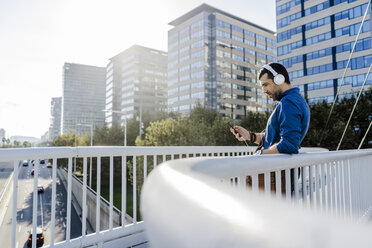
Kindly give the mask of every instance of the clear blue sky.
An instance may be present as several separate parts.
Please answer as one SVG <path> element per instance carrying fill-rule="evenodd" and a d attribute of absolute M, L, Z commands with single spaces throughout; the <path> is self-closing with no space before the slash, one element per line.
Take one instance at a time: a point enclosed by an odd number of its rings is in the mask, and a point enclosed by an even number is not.
<path fill-rule="evenodd" d="M 167 32 L 171 28 L 168 23 L 183 14 L 198 6 L 203 2 L 272 30 L 276 31 L 275 16 L 275 0 L 212 0 L 208 1 L 188 0 L 129 1 L 123 0 L 47 0 L 0 0 L 0 9 L 0 128 L 5 128 L 7 136 L 19 135 L 39 137 L 48 130 L 50 123 L 50 105 L 51 97 L 62 96 L 62 67 L 65 62 L 69 62 L 99 66 L 106 66 L 109 58 L 135 44 L 167 51 Z"/>

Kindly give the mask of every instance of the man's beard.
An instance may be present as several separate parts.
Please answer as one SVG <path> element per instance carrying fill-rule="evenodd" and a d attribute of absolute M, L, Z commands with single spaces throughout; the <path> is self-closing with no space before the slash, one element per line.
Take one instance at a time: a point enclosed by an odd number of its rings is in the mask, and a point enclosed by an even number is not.
<path fill-rule="evenodd" d="M 276 101 L 279 99 L 279 94 L 281 93 L 278 92 L 276 92 L 272 94 L 272 98 L 275 102 Z"/>
<path fill-rule="evenodd" d="M 279 98 L 279 94 L 281 93 L 277 92 L 274 92 L 267 95 L 274 101 L 277 101 Z"/>

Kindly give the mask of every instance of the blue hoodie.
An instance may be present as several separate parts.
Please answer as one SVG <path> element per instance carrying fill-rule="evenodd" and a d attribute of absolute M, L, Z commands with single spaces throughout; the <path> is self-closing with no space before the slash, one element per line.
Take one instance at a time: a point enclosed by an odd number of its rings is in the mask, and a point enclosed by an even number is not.
<path fill-rule="evenodd" d="M 308 130 L 310 119 L 310 113 L 309 106 L 299 92 L 299 88 L 292 88 L 278 95 L 279 103 L 269 118 L 266 128 L 263 145 L 265 150 L 274 144 L 277 144 L 277 148 L 280 153 L 297 154 L 301 147 L 300 145 Z"/>

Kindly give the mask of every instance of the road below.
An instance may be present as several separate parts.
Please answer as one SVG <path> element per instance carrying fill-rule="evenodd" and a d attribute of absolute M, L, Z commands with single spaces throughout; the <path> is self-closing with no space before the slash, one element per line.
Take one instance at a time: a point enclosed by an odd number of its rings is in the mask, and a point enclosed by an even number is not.
<path fill-rule="evenodd" d="M 23 247 L 27 247 L 27 239 L 32 226 L 33 192 L 34 178 L 31 174 L 31 171 L 34 167 L 30 165 L 28 166 L 21 166 L 19 170 L 17 213 L 16 240 L 16 248 Z M 51 213 L 52 191 L 52 169 L 43 164 L 44 165 L 40 165 L 38 185 L 44 186 L 45 192 L 38 194 L 38 198 L 37 225 L 43 229 L 45 240 L 44 245 L 50 244 L 51 230 Z M 56 187 L 56 205 L 55 228 L 55 243 L 64 240 L 66 235 L 67 193 L 59 178 L 57 176 Z M 12 199 L 10 199 L 3 221 L 0 224 L 0 233 L 1 247 L 11 247 L 12 205 Z M 71 239 L 81 236 L 81 221 L 73 206 L 71 206 Z"/>

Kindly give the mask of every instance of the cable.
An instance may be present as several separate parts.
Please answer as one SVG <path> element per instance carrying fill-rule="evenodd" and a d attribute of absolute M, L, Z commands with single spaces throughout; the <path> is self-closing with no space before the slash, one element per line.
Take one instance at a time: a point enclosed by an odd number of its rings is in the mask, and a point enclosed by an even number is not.
<path fill-rule="evenodd" d="M 323 130 L 322 129 L 322 134 L 319 142 L 319 146 L 320 146 L 324 136 L 325 131 L 327 128 L 330 118 L 331 115 L 333 111 L 334 106 L 337 100 L 338 95 L 342 86 L 343 86 L 344 80 L 345 75 L 347 70 L 356 46 L 360 33 L 364 24 L 365 19 L 369 10 L 371 0 L 368 3 L 367 7 L 365 12 L 357 35 L 351 52 L 341 80 L 341 82 L 339 86 L 335 97 L 329 114 L 327 119 L 326 124 Z"/>
<path fill-rule="evenodd" d="M 362 86 L 360 89 L 358 96 L 354 104 L 352 111 L 350 115 L 347 123 L 345 127 L 344 131 L 337 147 L 336 150 L 337 152 L 339 149 L 341 144 L 351 119 L 357 104 L 366 82 L 368 78 L 372 67 L 372 63 L 371 63 Z"/>
<path fill-rule="evenodd" d="M 371 128 L 372 120 L 371 121 L 368 128 L 367 129 L 367 130 L 363 138 L 358 147 L 358 151 L 360 149 L 368 133 L 370 128 Z"/>

